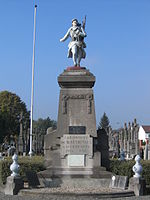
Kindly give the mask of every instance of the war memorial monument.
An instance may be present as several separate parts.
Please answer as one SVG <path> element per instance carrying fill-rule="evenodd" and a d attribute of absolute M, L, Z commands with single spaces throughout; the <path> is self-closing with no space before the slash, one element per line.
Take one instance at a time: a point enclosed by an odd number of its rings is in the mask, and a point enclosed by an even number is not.
<path fill-rule="evenodd" d="M 95 83 L 95 76 L 85 67 L 80 67 L 80 63 L 81 59 L 86 57 L 86 53 L 85 51 L 86 45 L 83 39 L 86 37 L 85 26 L 85 20 L 81 26 L 77 19 L 72 19 L 72 27 L 68 30 L 66 34 L 60 41 L 63 42 L 70 36 L 71 40 L 69 44 L 68 57 L 73 59 L 74 67 L 67 67 L 62 74 L 58 75 L 58 83 L 60 87 L 60 92 L 58 114 L 57 130 L 53 131 L 48 129 L 47 134 L 45 137 L 45 159 L 48 169 L 42 173 L 46 176 L 53 176 L 58 177 L 67 175 L 76 176 L 83 177 L 81 176 L 102 177 L 100 176 L 110 178 L 112 173 L 107 172 L 105 168 L 101 166 L 101 152 L 96 149 L 97 141 L 96 118 L 95 113 L 95 109 L 93 87 Z"/>
<path fill-rule="evenodd" d="M 71 40 L 68 46 L 68 57 L 73 59 L 74 66 L 66 68 L 58 77 L 58 82 L 60 89 L 57 128 L 56 130 L 48 129 L 44 141 L 44 148 L 45 164 L 47 169 L 38 173 L 38 176 L 31 171 L 30 173 L 28 182 L 32 182 L 32 189 L 33 190 L 23 189 L 23 182 L 18 172 L 20 167 L 17 163 L 18 158 L 16 154 L 12 157 L 13 162 L 10 168 L 12 172 L 11 176 L 7 177 L 7 181 L 5 189 L 5 194 L 18 194 L 19 190 L 21 195 L 28 194 L 63 194 L 93 194 L 102 195 L 99 197 L 118 197 L 133 196 L 134 194 L 137 196 L 143 195 L 145 188 L 145 180 L 141 178 L 142 167 L 140 164 L 140 157 L 138 154 L 135 159 L 136 163 L 133 167 L 133 170 L 135 174 L 129 181 L 129 190 L 125 192 L 128 180 L 127 176 L 112 175 L 112 173 L 106 170 L 109 168 L 108 137 L 105 131 L 96 131 L 96 121 L 93 89 L 95 82 L 95 76 L 85 67 L 81 67 L 80 64 L 81 59 L 85 58 L 86 54 L 85 50 L 86 46 L 84 39 L 86 37 L 85 26 L 85 20 L 81 26 L 77 19 L 72 19 L 72 27 L 68 30 L 66 34 L 60 41 L 63 42 L 70 36 Z M 40 188 L 33 189 L 40 184 Z"/>
<path fill-rule="evenodd" d="M 71 40 L 68 46 L 68 57 L 73 59 L 74 66 L 66 68 L 58 77 L 58 83 L 60 87 L 57 128 L 56 130 L 48 129 L 45 138 L 44 146 L 45 162 L 48 169 L 38 174 L 43 178 L 50 181 L 45 182 L 48 187 L 67 187 L 76 188 L 85 191 L 90 189 L 99 191 L 102 188 L 116 188 L 125 190 L 127 187 L 127 177 L 121 176 L 113 176 L 111 172 L 107 171 L 109 168 L 109 154 L 108 137 L 105 131 L 97 131 L 96 126 L 96 122 L 94 98 L 93 88 L 95 83 L 95 76 L 85 67 L 80 67 L 80 61 L 86 57 L 86 53 L 85 51 L 86 45 L 84 38 L 87 36 L 85 30 L 85 25 L 86 17 L 81 26 L 77 19 L 72 19 L 72 25 L 68 30 L 64 37 L 59 42 L 63 42 L 71 36 Z M 132 196 L 135 185 L 139 188 L 136 190 L 138 195 L 141 187 L 135 183 L 135 178 L 130 185 L 131 191 L 118 194 L 118 196 Z"/>
<path fill-rule="evenodd" d="M 105 194 L 110 192 L 109 188 L 115 190 L 112 196 L 116 195 L 119 197 L 137 195 L 143 194 L 144 188 L 143 186 L 144 180 L 142 180 L 140 175 L 142 168 L 140 165 L 140 156 L 136 160 L 136 164 L 134 167 L 135 176 L 130 181 L 130 191 L 123 192 L 127 187 L 128 180 L 127 176 L 117 176 L 108 171 L 109 167 L 109 157 L 108 134 L 103 130 L 96 131 L 96 122 L 94 98 L 93 88 L 95 83 L 95 76 L 85 67 L 80 66 L 81 59 L 85 59 L 86 55 L 85 49 L 86 45 L 84 39 L 87 35 L 85 31 L 85 27 L 86 17 L 81 26 L 77 19 L 72 19 L 72 25 L 64 36 L 59 42 L 63 42 L 70 37 L 71 39 L 68 46 L 68 58 L 72 58 L 74 66 L 68 67 L 58 77 L 58 82 L 60 89 L 58 113 L 57 128 L 56 130 L 48 129 L 44 141 L 44 148 L 45 164 L 47 169 L 38 173 L 39 178 L 43 179 L 43 182 L 46 187 L 53 188 L 61 188 L 64 193 L 70 192 L 67 188 L 71 188 L 71 192 L 75 192 L 75 188 L 82 193 L 86 192 L 90 194 L 94 191 L 100 193 L 100 191 L 106 191 Z M 122 189 L 121 193 L 116 193 L 118 189 Z M 56 193 L 60 191 L 56 191 Z"/>

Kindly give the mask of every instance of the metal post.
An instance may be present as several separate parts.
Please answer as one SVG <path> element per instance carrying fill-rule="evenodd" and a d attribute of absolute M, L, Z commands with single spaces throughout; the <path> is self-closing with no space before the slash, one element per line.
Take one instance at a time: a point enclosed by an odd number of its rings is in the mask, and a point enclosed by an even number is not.
<path fill-rule="evenodd" d="M 37 5 L 35 5 L 34 14 L 34 26 L 33 41 L 33 50 L 32 65 L 32 82 L 31 97 L 31 106 L 30 121 L 30 149 L 29 154 L 31 158 L 33 153 L 32 150 L 32 128 L 33 122 L 32 124 L 33 120 L 33 103 L 34 87 L 34 69 L 35 53 L 35 41 L 36 25 L 36 13 Z"/>

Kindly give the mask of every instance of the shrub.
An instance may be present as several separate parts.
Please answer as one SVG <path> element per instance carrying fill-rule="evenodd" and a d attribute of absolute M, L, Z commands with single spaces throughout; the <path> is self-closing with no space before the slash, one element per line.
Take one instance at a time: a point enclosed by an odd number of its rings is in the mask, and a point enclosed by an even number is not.
<path fill-rule="evenodd" d="M 133 160 L 127 161 L 111 160 L 110 161 L 110 171 L 115 174 L 117 175 L 128 176 L 129 180 L 132 176 L 133 178 L 134 172 L 132 170 L 133 165 L 135 165 L 135 161 Z M 143 160 L 142 159 L 141 164 L 143 168 L 142 177 L 146 180 L 146 184 L 149 185 L 150 185 L 150 160 Z"/>
<path fill-rule="evenodd" d="M 32 170 L 33 171 L 37 172 L 41 171 L 45 169 L 44 164 L 44 160 L 42 156 L 33 156 L 32 158 L 28 157 L 19 157 L 18 162 L 18 163 L 20 166 L 19 174 L 25 179 L 25 175 L 26 171 Z M 0 161 L 0 184 L 5 184 L 6 182 L 7 177 L 10 176 L 11 172 L 10 170 L 10 166 L 12 163 L 12 159 L 10 158 L 5 158 L 5 160 Z"/>
<path fill-rule="evenodd" d="M 150 160 L 145 161 L 147 160 L 141 162 L 141 163 L 143 167 L 143 171 L 142 174 L 144 178 L 146 181 L 147 185 L 150 185 Z"/>

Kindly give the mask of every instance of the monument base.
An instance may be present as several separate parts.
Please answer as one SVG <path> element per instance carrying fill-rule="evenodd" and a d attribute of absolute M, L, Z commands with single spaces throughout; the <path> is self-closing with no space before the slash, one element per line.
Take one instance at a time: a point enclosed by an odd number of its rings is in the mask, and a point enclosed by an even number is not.
<path fill-rule="evenodd" d="M 135 194 L 135 196 L 143 196 L 146 192 L 146 183 L 144 179 L 145 178 L 140 178 L 132 177 L 131 179 L 130 177 L 129 184 L 129 190 L 133 190 Z"/>
<path fill-rule="evenodd" d="M 45 163 L 48 170 L 38 173 L 38 177 L 47 181 L 47 179 L 52 179 L 54 180 L 59 179 L 61 184 L 65 178 L 76 178 L 88 180 L 91 178 L 91 182 L 95 179 L 107 179 L 107 182 L 111 180 L 112 173 L 105 170 L 109 169 L 108 148 L 108 139 L 109 138 L 105 137 L 106 133 L 97 133 L 96 124 L 95 108 L 93 87 L 95 83 L 95 77 L 90 71 L 83 67 L 77 66 L 72 66 L 74 67 L 69 67 L 62 73 L 58 76 L 58 83 L 60 87 L 59 106 L 58 111 L 57 130 L 48 129 L 44 139 L 44 147 Z M 100 136 L 97 135 L 102 135 L 102 139 Z"/>
<path fill-rule="evenodd" d="M 19 176 L 16 177 L 10 176 L 8 178 L 7 176 L 6 188 L 4 190 L 5 194 L 10 195 L 17 195 L 20 190 L 21 189 L 25 186 L 24 185 L 22 178 Z"/>
<path fill-rule="evenodd" d="M 84 178 L 74 178 L 66 176 L 62 178 L 52 178 L 40 179 L 41 185 L 41 186 L 45 187 L 54 188 L 74 188 L 79 189 L 83 188 L 83 190 L 90 188 L 94 188 L 93 189 L 97 188 L 97 189 L 102 187 L 105 188 L 109 188 L 110 183 L 111 179 L 104 179 L 92 178 L 87 177 L 83 179 Z"/>

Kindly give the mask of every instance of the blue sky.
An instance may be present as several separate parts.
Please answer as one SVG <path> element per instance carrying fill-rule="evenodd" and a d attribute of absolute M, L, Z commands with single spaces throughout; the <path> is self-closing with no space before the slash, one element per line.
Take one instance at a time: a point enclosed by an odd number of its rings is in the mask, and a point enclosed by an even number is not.
<path fill-rule="evenodd" d="M 33 29 L 34 5 L 36 1 L 37 7 L 37 17 L 35 67 L 34 120 L 40 117 L 44 118 L 49 117 L 57 120 L 59 89 L 57 81 L 57 76 L 68 66 L 73 66 L 72 60 L 67 58 L 67 47 L 69 40 L 63 43 L 59 43 L 59 39 L 64 36 L 67 30 L 71 25 L 71 19 L 76 18 L 81 22 L 85 14 L 87 15 L 87 22 L 86 27 L 87 37 L 85 41 L 87 45 L 86 51 L 87 55 L 86 59 L 81 61 L 81 65 L 89 69 L 96 77 L 96 83 L 94 89 L 97 124 L 105 111 L 113 128 L 122 127 L 124 122 L 132 121 L 136 117 L 139 124 L 150 124 L 150 0 L 144 0 L 63 0 L 38 0 L 34 1 L 30 0 L 0 0 L 0 91 L 7 90 L 15 93 L 20 96 L 30 110 L 31 84 Z"/>

